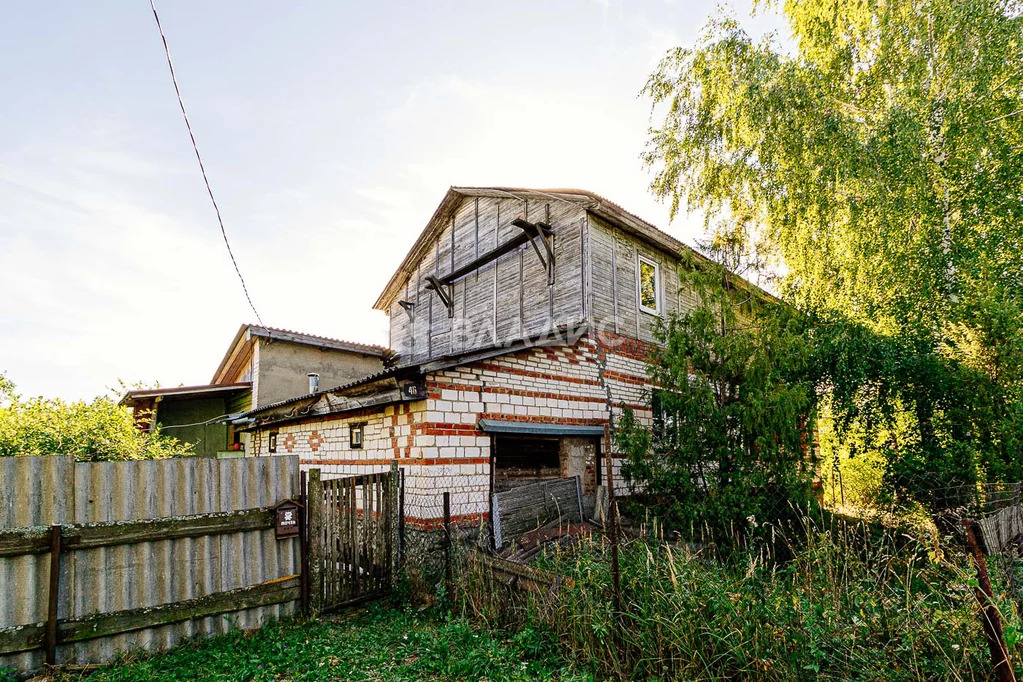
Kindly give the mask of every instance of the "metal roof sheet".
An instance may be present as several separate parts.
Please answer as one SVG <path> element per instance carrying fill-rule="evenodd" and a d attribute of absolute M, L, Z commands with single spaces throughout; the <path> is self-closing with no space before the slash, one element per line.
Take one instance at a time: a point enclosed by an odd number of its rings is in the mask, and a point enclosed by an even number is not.
<path fill-rule="evenodd" d="M 242 382 L 231 384 L 218 384 L 172 387 L 168 388 L 140 389 L 128 391 L 119 403 L 125 405 L 138 399 L 162 397 L 186 398 L 201 395 L 239 393 L 251 389 L 251 382 Z"/>
<path fill-rule="evenodd" d="M 381 371 L 339 386 L 279 401 L 262 406 L 248 412 L 242 413 L 239 417 L 247 418 L 263 412 L 306 400 L 313 399 L 329 393 L 334 393 L 394 376 L 402 372 L 406 372 L 411 369 L 407 366 L 386 369 Z"/>
<path fill-rule="evenodd" d="M 522 421 L 511 421 L 492 419 L 480 419 L 478 423 L 480 429 L 488 433 L 514 434 L 521 435 L 579 436 L 603 436 L 605 432 L 604 426 L 598 425 L 571 425 Z"/>

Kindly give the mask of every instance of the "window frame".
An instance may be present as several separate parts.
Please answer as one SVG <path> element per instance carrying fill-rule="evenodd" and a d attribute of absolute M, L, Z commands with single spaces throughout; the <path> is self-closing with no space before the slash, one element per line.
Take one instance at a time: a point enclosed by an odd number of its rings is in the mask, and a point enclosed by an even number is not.
<path fill-rule="evenodd" d="M 352 449 L 362 449 L 364 444 L 365 428 L 365 423 L 349 423 L 349 447 Z M 358 432 L 358 443 L 356 444 L 353 436 Z"/>
<path fill-rule="evenodd" d="M 652 315 L 661 316 L 662 300 L 662 296 L 660 274 L 660 266 L 658 262 L 641 254 L 637 254 L 637 305 L 642 312 Z M 642 267 L 644 263 L 654 268 L 654 289 L 655 307 L 651 308 L 643 304 L 643 280 Z"/>

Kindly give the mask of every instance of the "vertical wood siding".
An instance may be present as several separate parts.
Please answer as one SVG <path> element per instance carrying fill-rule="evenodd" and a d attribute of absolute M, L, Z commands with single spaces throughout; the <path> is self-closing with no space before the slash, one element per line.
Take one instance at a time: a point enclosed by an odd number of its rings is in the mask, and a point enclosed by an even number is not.
<path fill-rule="evenodd" d="M 628 235 L 599 219 L 590 217 L 587 224 L 590 257 L 588 264 L 592 284 L 589 295 L 592 308 L 592 320 L 598 327 L 650 342 L 654 340 L 654 331 L 658 316 L 664 320 L 672 313 L 690 311 L 696 304 L 696 295 L 681 284 L 679 277 L 680 262 L 677 257 L 649 246 L 645 243 Z M 641 311 L 638 304 L 638 279 L 637 266 L 639 255 L 659 264 L 659 280 L 661 291 L 661 303 L 660 316 Z"/>
<path fill-rule="evenodd" d="M 582 247 L 586 213 L 575 203 L 554 200 L 484 197 L 466 197 L 441 231 L 403 290 L 415 305 L 415 321 L 410 325 L 396 300 L 390 307 L 392 346 L 410 363 L 491 346 L 527 335 L 545 334 L 552 325 L 584 321 Z M 425 288 L 427 274 L 442 277 L 522 234 L 511 222 L 522 215 L 532 222 L 548 222 L 553 228 L 556 265 L 554 284 L 549 287 L 547 273 L 528 243 L 460 279 L 450 287 L 455 307 L 451 316 L 434 292 Z"/>
<path fill-rule="evenodd" d="M 416 305 L 412 323 L 395 301 L 390 308 L 392 345 L 408 363 L 419 363 L 453 353 L 461 353 L 528 336 L 544 334 L 556 325 L 587 321 L 598 328 L 652 342 L 657 320 L 679 310 L 691 309 L 696 303 L 694 294 L 679 285 L 679 257 L 651 246 L 600 218 L 587 214 L 580 204 L 534 196 L 529 198 L 499 197 L 465 197 L 442 229 L 403 289 L 403 297 Z M 451 317 L 435 293 L 425 287 L 427 274 L 442 277 L 522 233 L 511 222 L 520 215 L 533 222 L 547 222 L 552 226 L 556 265 L 554 284 L 548 286 L 547 273 L 528 243 L 458 280 L 450 288 L 455 307 Z M 638 259 L 640 255 L 659 264 L 661 307 L 659 316 L 642 311 L 638 304 Z"/>

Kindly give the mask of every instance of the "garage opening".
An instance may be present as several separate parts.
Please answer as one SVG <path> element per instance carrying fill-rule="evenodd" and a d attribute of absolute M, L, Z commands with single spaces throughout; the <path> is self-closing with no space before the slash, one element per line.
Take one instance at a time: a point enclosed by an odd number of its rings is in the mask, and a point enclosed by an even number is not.
<path fill-rule="evenodd" d="M 523 485 L 561 478 L 561 441 L 557 438 L 544 438 L 498 434 L 494 440 L 494 477 L 493 486 L 494 492 L 501 492 Z"/>
<path fill-rule="evenodd" d="M 515 489 L 538 483 L 578 478 L 583 508 L 588 518 L 594 507 L 596 489 L 601 480 L 600 444 L 605 435 L 604 425 L 574 425 L 481 419 L 478 426 L 492 436 L 491 449 L 492 501 L 505 497 Z"/>

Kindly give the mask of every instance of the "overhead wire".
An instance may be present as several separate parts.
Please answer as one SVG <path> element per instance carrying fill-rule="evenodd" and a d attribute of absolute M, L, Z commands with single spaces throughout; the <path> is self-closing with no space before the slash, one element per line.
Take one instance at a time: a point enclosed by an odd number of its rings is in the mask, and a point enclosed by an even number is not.
<path fill-rule="evenodd" d="M 231 261 L 241 285 L 244 295 L 260 326 L 269 334 L 269 330 L 263 322 L 259 313 L 255 306 L 230 244 L 220 210 L 212 189 L 183 100 L 171 57 L 168 43 L 154 0 L 150 0 L 150 4 L 163 45 L 167 63 L 172 81 L 179 105 L 202 176 L 208 194 L 215 211 L 220 230 Z"/>

